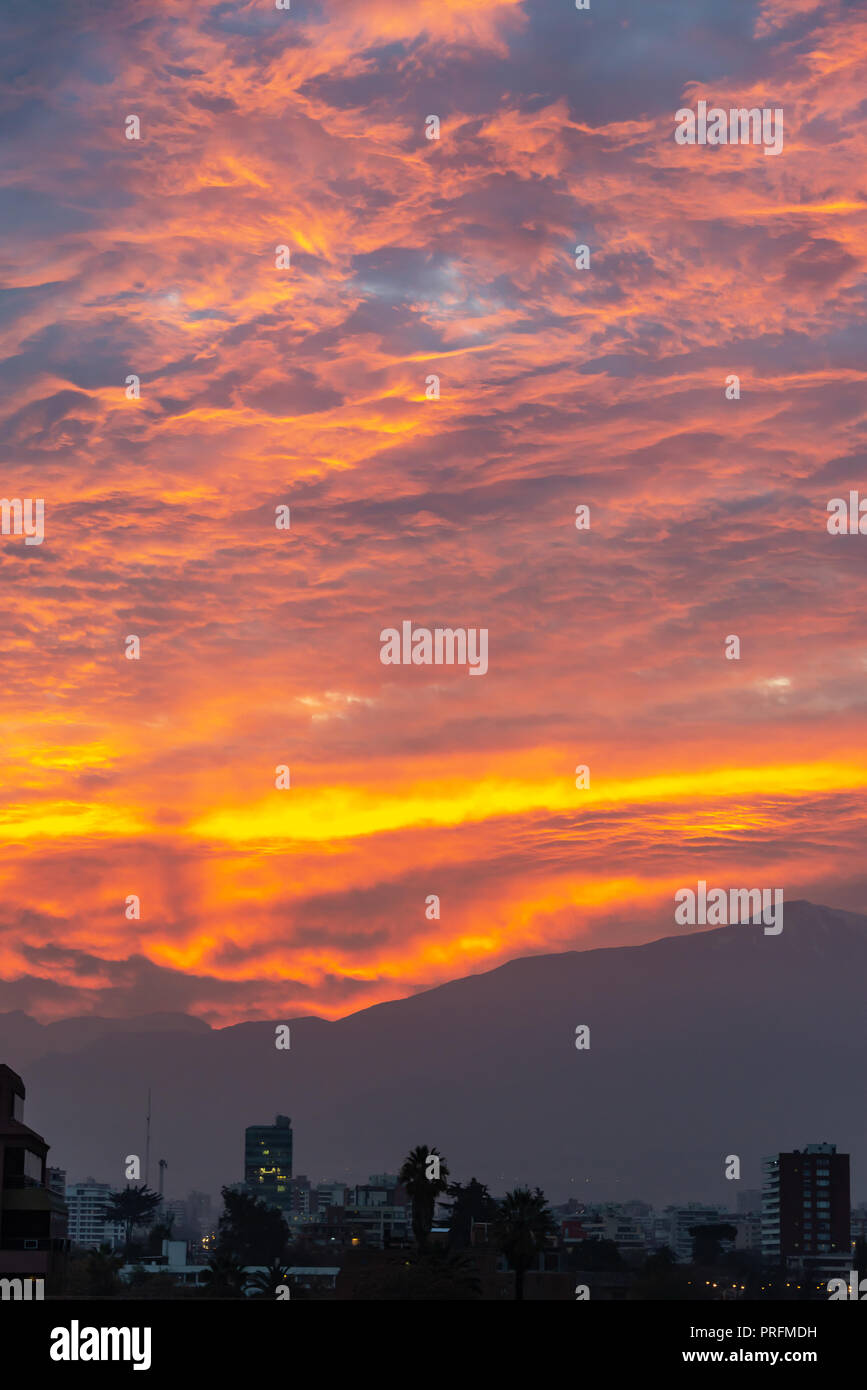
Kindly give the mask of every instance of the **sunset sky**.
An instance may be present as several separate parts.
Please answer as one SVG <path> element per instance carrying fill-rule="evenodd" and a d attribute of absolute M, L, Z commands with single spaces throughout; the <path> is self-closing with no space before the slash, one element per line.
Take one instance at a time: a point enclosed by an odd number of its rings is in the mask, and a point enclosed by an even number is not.
<path fill-rule="evenodd" d="M 828 500 L 866 489 L 867 11 L 844 0 L 595 0 L 585 13 L 566 0 L 296 0 L 283 12 L 269 0 L 86 0 L 56 7 L 0 0 L 1 496 L 45 499 L 45 542 L 0 535 L 2 778 L 0 1005 L 42 1018 L 184 1009 L 215 1024 L 316 1013 L 331 1018 L 523 955 L 675 935 L 673 893 L 702 879 L 865 910 L 867 537 L 827 534 Z M 380 664 L 380 630 L 403 623 L 488 629 L 489 671 Z M 784 148 L 678 146 L 674 112 L 698 103 L 784 109 Z M 128 894 L 141 896 L 141 921 L 125 918 Z M 291 530 L 275 529 L 277 506 L 291 507 Z M 124 657 L 127 635 L 141 638 L 141 660 Z M 577 505 L 590 506 L 590 530 L 575 530 Z M 728 635 L 740 636 L 741 660 L 724 658 Z M 576 245 L 590 246 L 590 269 L 575 269 Z M 279 764 L 291 767 L 291 789 L 274 788 Z M 441 920 L 424 916 L 429 894 L 441 897 Z M 740 376 L 741 399 L 725 399 L 728 375 Z M 590 765 L 590 788 L 575 788 L 577 764 Z M 141 399 L 126 399 L 127 375 L 140 377 Z"/>

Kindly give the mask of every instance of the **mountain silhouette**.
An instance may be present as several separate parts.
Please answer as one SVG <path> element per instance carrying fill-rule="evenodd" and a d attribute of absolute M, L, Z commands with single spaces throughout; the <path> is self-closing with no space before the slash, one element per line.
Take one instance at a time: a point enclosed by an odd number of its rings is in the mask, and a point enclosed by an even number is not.
<path fill-rule="evenodd" d="M 395 1172 L 408 1149 L 419 1142 L 439 1146 L 455 1178 L 479 1177 L 496 1193 L 521 1182 L 543 1187 L 550 1200 L 716 1201 L 734 1207 L 738 1189 L 759 1186 L 761 1156 L 825 1140 L 852 1154 L 853 1196 L 867 1196 L 867 1120 L 862 1103 L 867 1043 L 867 917 L 801 902 L 786 903 L 783 933 L 768 937 L 759 925 L 690 930 L 648 944 L 531 956 L 330 1022 L 314 1017 L 248 1023 L 216 1030 L 181 1013 L 126 1019 L 73 1018 L 43 1026 L 19 1011 L 0 1015 L 0 1059 L 22 1073 L 28 1091 L 25 1117 L 52 1145 L 49 1160 L 76 1180 L 88 1174 L 121 1186 L 126 1155 L 143 1154 L 147 1087 L 153 1091 L 150 1179 L 155 1184 L 158 1158 L 168 1159 L 166 1194 L 183 1195 L 192 1187 L 211 1192 L 242 1178 L 244 1127 L 286 1113 L 294 1124 L 296 1173 L 362 1183 L 370 1173 Z M 740 1156 L 742 1182 L 724 1180 L 726 1157 Z M 275 1025 L 291 1025 L 291 1049 L 275 1049 Z M 575 1049 L 576 1026 L 590 1026 L 590 1049 Z"/>

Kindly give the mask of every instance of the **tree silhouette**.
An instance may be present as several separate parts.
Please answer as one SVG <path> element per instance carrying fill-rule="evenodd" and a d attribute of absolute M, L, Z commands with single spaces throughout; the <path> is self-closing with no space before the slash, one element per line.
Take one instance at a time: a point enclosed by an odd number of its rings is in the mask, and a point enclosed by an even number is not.
<path fill-rule="evenodd" d="M 727 1223 L 712 1223 L 688 1228 L 693 1242 L 693 1263 L 714 1267 L 718 1264 L 722 1255 L 721 1240 L 733 1241 L 737 1235 L 736 1227 Z"/>
<path fill-rule="evenodd" d="M 218 1224 L 217 1248 L 220 1252 L 234 1255 L 242 1265 L 271 1265 L 274 1261 L 284 1258 L 289 1232 L 279 1209 L 270 1206 L 264 1201 L 246 1192 L 236 1192 L 225 1186 L 222 1190 L 224 1209 Z"/>
<path fill-rule="evenodd" d="M 89 1290 L 94 1296 L 110 1296 L 116 1293 L 119 1287 L 119 1271 L 124 1262 L 123 1256 L 104 1243 L 97 1249 L 89 1250 L 85 1263 L 85 1273 Z"/>
<path fill-rule="evenodd" d="M 226 1250 L 217 1250 L 208 1262 L 207 1268 L 211 1276 L 208 1286 L 209 1292 L 214 1296 L 224 1298 L 239 1298 L 243 1296 L 247 1279 L 243 1265 L 236 1257 Z"/>
<path fill-rule="evenodd" d="M 588 1238 L 574 1244 L 569 1256 L 569 1267 L 580 1270 L 603 1272 L 623 1271 L 626 1265 L 615 1241 L 598 1238 Z"/>
<path fill-rule="evenodd" d="M 107 1222 L 123 1224 L 125 1233 L 124 1250 L 128 1251 L 132 1241 L 132 1231 L 136 1225 L 147 1226 L 151 1224 L 156 1210 L 162 1200 L 161 1196 L 142 1183 L 140 1187 L 127 1186 L 124 1190 L 111 1193 L 104 1209 L 104 1217 Z"/>
<path fill-rule="evenodd" d="M 643 1272 L 649 1275 L 669 1273 L 677 1267 L 676 1256 L 670 1247 L 666 1245 L 655 1250 L 647 1256 L 643 1266 Z"/>
<path fill-rule="evenodd" d="M 420 1252 L 425 1248 L 432 1225 L 437 1196 L 447 1191 L 449 1171 L 444 1160 L 440 1156 L 437 1149 L 421 1145 L 411 1150 L 404 1161 L 399 1174 L 399 1180 L 405 1187 L 411 1199 L 413 1234 Z M 428 1171 L 434 1170 L 437 1165 L 428 1163 L 431 1158 L 439 1159 L 439 1177 L 427 1177 Z"/>
<path fill-rule="evenodd" d="M 148 1237 L 146 1253 L 150 1255 L 160 1255 L 162 1251 L 162 1241 L 173 1239 L 174 1213 L 170 1212 L 162 1215 L 162 1219 L 154 1223 L 150 1228 Z"/>
<path fill-rule="evenodd" d="M 281 1286 L 291 1286 L 289 1267 L 280 1259 L 276 1259 L 267 1267 L 251 1275 L 248 1282 L 248 1287 L 254 1290 L 254 1297 L 265 1299 L 276 1300 L 278 1291 Z"/>
<path fill-rule="evenodd" d="M 458 1250 L 467 1248 L 471 1242 L 472 1223 L 490 1223 L 496 1215 L 498 1204 L 491 1196 L 486 1185 L 479 1182 L 473 1176 L 468 1184 L 452 1183 L 447 1190 L 447 1195 L 453 1199 L 450 1211 L 449 1236 L 449 1245 L 451 1249 Z"/>
<path fill-rule="evenodd" d="M 493 1221 L 491 1233 L 495 1244 L 505 1256 L 510 1267 L 515 1273 L 515 1300 L 523 1300 L 525 1274 L 548 1241 L 556 1232 L 556 1227 L 543 1193 L 538 1187 L 532 1192 L 524 1186 L 506 1194 Z"/>
<path fill-rule="evenodd" d="M 444 1250 L 436 1247 L 418 1254 L 409 1260 L 404 1259 L 373 1265 L 361 1271 L 355 1280 L 352 1296 L 355 1301 L 472 1301 L 481 1298 L 481 1285 L 475 1261 L 465 1253 Z"/>
<path fill-rule="evenodd" d="M 147 1267 L 137 1263 L 133 1268 L 125 1284 L 126 1291 L 133 1297 L 164 1298 L 173 1298 L 179 1296 L 181 1292 L 175 1274 L 164 1267 Z"/>
<path fill-rule="evenodd" d="M 634 1301 L 701 1301 L 710 1298 L 710 1292 L 703 1280 L 698 1280 L 693 1266 L 679 1264 L 672 1250 L 666 1245 L 648 1255 L 627 1294 L 627 1300 Z"/>

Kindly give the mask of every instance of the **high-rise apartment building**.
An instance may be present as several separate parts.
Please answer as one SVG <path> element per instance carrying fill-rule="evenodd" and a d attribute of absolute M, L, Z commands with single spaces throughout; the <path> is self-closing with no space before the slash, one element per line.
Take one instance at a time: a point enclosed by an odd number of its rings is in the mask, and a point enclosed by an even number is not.
<path fill-rule="evenodd" d="M 107 1222 L 105 1215 L 105 1208 L 110 1199 L 113 1190 L 110 1184 L 97 1182 L 91 1176 L 83 1181 L 67 1185 L 66 1198 L 69 1214 L 69 1236 L 72 1245 L 82 1248 L 97 1248 L 105 1244 L 113 1249 L 122 1246 L 124 1239 L 124 1228 L 122 1224 Z"/>
<path fill-rule="evenodd" d="M 833 1269 L 850 1257 L 850 1209 L 849 1154 L 837 1154 L 835 1144 L 809 1144 L 803 1149 L 766 1158 L 763 1162 L 762 1251 L 766 1259 L 795 1268 Z"/>
<path fill-rule="evenodd" d="M 244 1179 L 247 1189 L 254 1195 L 283 1210 L 290 1210 L 292 1202 L 291 1181 L 292 1177 L 293 1139 L 290 1116 L 276 1115 L 274 1125 L 256 1125 L 247 1127 L 245 1134 Z"/>

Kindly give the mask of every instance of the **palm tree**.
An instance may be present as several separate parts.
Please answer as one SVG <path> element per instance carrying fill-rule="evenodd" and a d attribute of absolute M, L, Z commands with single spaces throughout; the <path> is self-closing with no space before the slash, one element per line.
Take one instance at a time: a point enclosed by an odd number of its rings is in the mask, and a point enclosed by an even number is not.
<path fill-rule="evenodd" d="M 453 1249 L 464 1249 L 471 1245 L 472 1228 L 475 1223 L 489 1224 L 497 1212 L 498 1204 L 491 1196 L 486 1185 L 473 1177 L 468 1184 L 454 1183 L 448 1187 L 448 1196 L 453 1199 L 449 1217 L 449 1246 Z"/>
<path fill-rule="evenodd" d="M 133 1228 L 137 1225 L 150 1225 L 156 1208 L 160 1205 L 162 1198 L 158 1193 L 151 1191 L 144 1182 L 140 1187 L 128 1186 L 119 1192 L 112 1192 L 104 1209 L 104 1218 L 107 1222 L 124 1224 L 125 1233 L 125 1251 L 130 1248 Z"/>
<path fill-rule="evenodd" d="M 249 1278 L 248 1287 L 255 1291 L 254 1296 L 259 1296 L 273 1300 L 276 1299 L 279 1287 L 290 1285 L 289 1267 L 284 1264 L 280 1259 L 274 1259 L 266 1269 L 258 1271 Z"/>
<path fill-rule="evenodd" d="M 413 1234 L 420 1252 L 425 1248 L 432 1225 L 437 1196 L 447 1190 L 449 1173 L 448 1167 L 435 1148 L 416 1146 L 407 1156 L 400 1170 L 399 1179 L 411 1197 Z M 427 1176 L 435 1171 L 439 1176 Z"/>
<path fill-rule="evenodd" d="M 216 1296 L 225 1298 L 232 1297 L 238 1298 L 243 1296 L 247 1278 L 244 1267 L 236 1257 L 225 1251 L 218 1250 L 212 1256 L 207 1266 L 211 1276 L 209 1287 Z"/>
<path fill-rule="evenodd" d="M 539 1252 L 556 1232 L 556 1227 L 543 1193 L 538 1187 L 532 1192 L 524 1186 L 506 1194 L 492 1223 L 491 1232 L 494 1243 L 505 1256 L 511 1269 L 515 1272 L 515 1300 L 523 1300 L 524 1276 Z"/>

